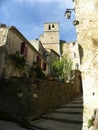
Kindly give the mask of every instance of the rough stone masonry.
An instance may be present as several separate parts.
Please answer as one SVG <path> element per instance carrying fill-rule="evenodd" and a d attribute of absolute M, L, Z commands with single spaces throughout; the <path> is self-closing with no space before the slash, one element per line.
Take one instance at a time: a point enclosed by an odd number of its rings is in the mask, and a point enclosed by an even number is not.
<path fill-rule="evenodd" d="M 79 25 L 76 25 L 77 37 L 77 41 L 80 45 L 82 49 L 81 53 L 80 51 L 81 57 L 81 67 L 83 86 L 83 93 L 84 105 L 83 122 L 83 130 L 88 130 L 88 120 L 94 115 L 94 111 L 97 107 L 98 109 L 98 0 L 74 0 L 75 10 L 76 16 L 76 20 L 80 21 L 79 22 Z"/>

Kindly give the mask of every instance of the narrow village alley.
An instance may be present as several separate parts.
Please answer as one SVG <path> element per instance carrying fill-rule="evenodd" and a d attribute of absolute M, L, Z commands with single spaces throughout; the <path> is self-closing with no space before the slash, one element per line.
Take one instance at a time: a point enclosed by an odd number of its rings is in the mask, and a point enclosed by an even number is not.
<path fill-rule="evenodd" d="M 82 125 L 83 109 L 83 101 L 82 97 L 77 97 L 79 98 L 75 98 L 75 100 L 74 100 L 69 103 L 65 105 L 61 106 L 62 107 L 53 111 L 53 112 L 42 116 L 40 119 L 32 121 L 31 124 L 30 130 L 82 130 Z M 18 124 L 10 122 L 11 121 L 6 121 L 0 120 L 0 130 L 27 130 L 27 129 L 20 127 Z"/>
<path fill-rule="evenodd" d="M 53 111 L 55 112 L 43 115 L 40 119 L 33 121 L 32 120 L 31 126 L 31 130 L 82 130 L 82 125 L 83 109 L 83 101 L 82 97 L 78 97 L 80 98 L 77 98 L 73 101 L 72 101 L 69 103 L 65 105 L 61 106 L 62 107 Z"/>

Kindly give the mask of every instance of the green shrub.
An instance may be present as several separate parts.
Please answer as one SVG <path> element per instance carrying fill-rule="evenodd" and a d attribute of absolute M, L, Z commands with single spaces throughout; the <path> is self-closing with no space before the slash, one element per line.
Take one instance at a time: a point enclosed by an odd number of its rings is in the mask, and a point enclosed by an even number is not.
<path fill-rule="evenodd" d="M 60 77 L 60 79 L 62 79 L 67 80 L 67 79 L 71 72 L 72 68 L 72 62 L 70 58 L 69 59 L 67 55 L 63 55 L 60 60 L 54 60 L 52 64 L 53 71 L 55 74 L 55 75 Z"/>
<path fill-rule="evenodd" d="M 93 121 L 94 120 L 90 119 L 88 121 L 88 128 L 89 128 L 94 125 L 93 122 Z"/>
<path fill-rule="evenodd" d="M 33 65 L 31 69 L 31 73 L 35 72 L 36 73 L 36 77 L 39 78 L 43 79 L 46 78 L 45 74 L 43 73 L 41 68 L 37 62 L 33 62 Z"/>
<path fill-rule="evenodd" d="M 20 56 L 19 53 L 16 52 L 16 54 L 10 54 L 10 57 L 14 64 L 17 68 L 24 68 L 26 63 L 26 60 L 24 56 Z"/>

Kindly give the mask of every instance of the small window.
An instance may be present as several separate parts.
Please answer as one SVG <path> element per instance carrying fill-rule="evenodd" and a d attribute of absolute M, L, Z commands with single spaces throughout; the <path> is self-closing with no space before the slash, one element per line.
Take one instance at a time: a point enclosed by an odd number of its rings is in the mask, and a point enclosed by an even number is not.
<path fill-rule="evenodd" d="M 74 58 L 76 58 L 76 53 L 74 51 Z"/>
<path fill-rule="evenodd" d="M 73 51 L 72 56 L 73 59 L 76 58 L 76 53 L 74 52 Z"/>
<path fill-rule="evenodd" d="M 53 23 L 52 28 L 54 28 L 54 24 Z"/>
<path fill-rule="evenodd" d="M 77 62 L 75 65 L 75 69 L 78 70 L 79 68 L 79 64 Z"/>
<path fill-rule="evenodd" d="M 72 43 L 74 47 L 75 43 L 75 42 Z"/>
<path fill-rule="evenodd" d="M 49 24 L 49 30 L 51 30 L 51 26 Z"/>

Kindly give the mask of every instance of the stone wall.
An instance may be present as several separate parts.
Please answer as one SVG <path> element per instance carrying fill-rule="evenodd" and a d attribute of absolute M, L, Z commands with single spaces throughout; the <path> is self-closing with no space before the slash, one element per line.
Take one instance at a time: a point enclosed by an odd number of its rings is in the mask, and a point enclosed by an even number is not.
<path fill-rule="evenodd" d="M 5 45 L 6 41 L 6 39 L 8 32 L 8 28 L 4 27 L 1 27 L 0 25 L 0 47 Z"/>
<path fill-rule="evenodd" d="M 6 119 L 8 120 L 12 120 L 17 122 L 26 123 L 31 120 L 33 120 L 40 117 L 43 114 L 50 112 L 59 107 L 61 107 L 59 106 L 68 102 L 80 94 L 80 83 L 78 74 L 72 83 L 62 83 L 54 81 L 43 80 L 37 79 L 30 79 L 20 78 L 22 79 L 17 78 L 5 79 L 0 79 L 0 118 Z"/>
<path fill-rule="evenodd" d="M 98 1 L 96 0 L 74 0 L 75 6 L 76 18 L 79 22 L 79 25 L 76 26 L 77 34 L 77 39 L 81 47 L 81 67 L 82 76 L 83 84 L 83 91 L 84 107 L 83 124 L 83 130 L 87 130 L 88 128 L 88 121 L 93 115 L 95 107 L 96 108 L 98 108 Z"/>

